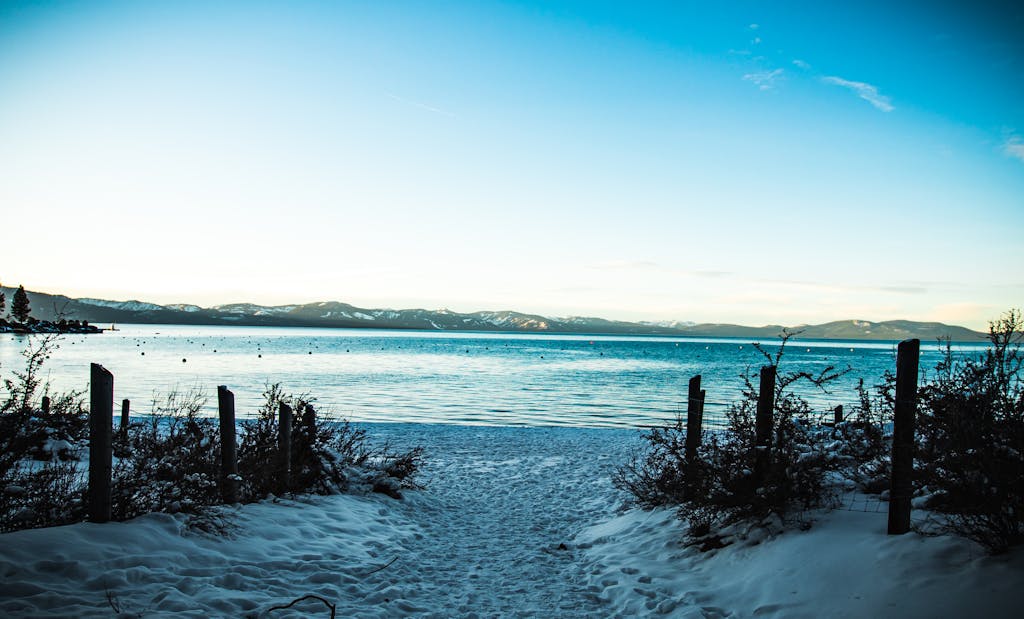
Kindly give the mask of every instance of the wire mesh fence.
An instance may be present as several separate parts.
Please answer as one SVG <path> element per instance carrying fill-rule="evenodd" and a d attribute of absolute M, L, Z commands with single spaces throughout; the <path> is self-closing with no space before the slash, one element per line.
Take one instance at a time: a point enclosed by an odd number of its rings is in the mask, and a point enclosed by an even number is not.
<path fill-rule="evenodd" d="M 866 495 L 860 492 L 849 492 L 841 494 L 838 498 L 838 504 L 835 509 L 859 512 L 864 512 L 886 514 L 888 513 L 888 502 L 877 495 Z"/>

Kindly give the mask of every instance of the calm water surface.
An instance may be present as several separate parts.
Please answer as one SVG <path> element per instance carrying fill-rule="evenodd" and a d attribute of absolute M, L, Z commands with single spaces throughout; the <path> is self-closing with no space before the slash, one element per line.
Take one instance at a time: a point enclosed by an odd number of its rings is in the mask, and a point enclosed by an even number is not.
<path fill-rule="evenodd" d="M 120 325 L 115 333 L 62 336 L 52 357 L 44 366 L 44 374 L 56 390 L 87 388 L 90 362 L 100 363 L 115 375 L 115 401 L 131 398 L 133 411 L 144 413 L 171 390 L 197 389 L 207 396 L 211 415 L 216 404 L 216 385 L 225 384 L 235 392 L 239 416 L 250 414 L 259 406 L 265 385 L 279 382 L 287 393 L 312 393 L 321 409 L 358 421 L 415 422 L 494 425 L 635 427 L 663 423 L 685 409 L 687 380 L 701 373 L 708 400 L 705 417 L 719 420 L 727 405 L 738 397 L 744 371 L 755 371 L 765 361 L 747 339 L 719 339 L 433 332 L 249 327 L 204 327 L 169 325 Z M 838 404 L 853 405 L 858 378 L 875 385 L 886 369 L 895 369 L 895 343 L 793 340 L 787 348 L 780 371 L 805 370 L 816 372 L 829 365 L 854 368 L 827 393 L 807 393 L 812 402 L 823 411 Z M 30 338 L 0 334 L 0 370 L 5 378 L 24 364 L 19 354 Z M 936 345 L 922 342 L 922 368 L 932 368 L 940 356 Z M 762 341 L 769 351 L 777 350 L 778 341 Z M 963 352 L 978 352 L 981 346 L 961 346 Z"/>

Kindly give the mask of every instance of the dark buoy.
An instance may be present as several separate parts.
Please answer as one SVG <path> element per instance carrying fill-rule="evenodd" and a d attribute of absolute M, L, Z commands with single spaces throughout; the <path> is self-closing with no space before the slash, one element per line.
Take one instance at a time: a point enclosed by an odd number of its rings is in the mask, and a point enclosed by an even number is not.
<path fill-rule="evenodd" d="M 187 361 L 186 358 L 183 358 L 182 361 L 184 363 Z"/>

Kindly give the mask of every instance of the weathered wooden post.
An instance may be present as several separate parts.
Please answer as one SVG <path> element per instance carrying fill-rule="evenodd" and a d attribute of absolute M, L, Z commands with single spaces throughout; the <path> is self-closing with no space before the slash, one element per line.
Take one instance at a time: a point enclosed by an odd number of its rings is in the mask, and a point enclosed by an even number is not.
<path fill-rule="evenodd" d="M 130 399 L 123 399 L 121 408 L 120 427 L 120 432 L 126 432 L 129 424 L 130 418 Z"/>
<path fill-rule="evenodd" d="M 701 375 L 694 375 L 689 381 L 688 391 L 687 424 L 685 450 L 685 457 L 688 463 L 695 461 L 701 438 L 701 392 Z"/>
<path fill-rule="evenodd" d="M 111 517 L 112 433 L 113 405 L 113 375 L 100 365 L 93 363 L 91 367 L 90 386 L 90 431 L 89 454 L 89 520 L 98 523 L 108 522 Z"/>
<path fill-rule="evenodd" d="M 703 418 L 704 414 L 704 408 L 706 400 L 706 390 L 702 389 L 700 392 L 700 401 L 699 412 L 698 417 L 702 425 Z"/>
<path fill-rule="evenodd" d="M 279 438 L 278 436 L 280 482 L 283 489 L 288 490 L 290 486 L 291 446 L 292 420 L 293 412 L 291 407 L 283 402 L 279 402 Z"/>
<path fill-rule="evenodd" d="M 42 413 L 44 416 L 49 415 L 51 408 L 51 398 L 48 396 L 43 396 L 41 401 Z"/>
<path fill-rule="evenodd" d="M 888 519 L 888 534 L 902 534 L 910 531 L 911 501 L 913 490 L 913 457 L 920 343 L 919 339 L 908 339 L 898 344 L 894 417 L 893 438 L 891 461 L 891 477 Z"/>
<path fill-rule="evenodd" d="M 834 413 L 834 424 L 837 425 L 843 422 L 844 418 L 844 408 L 842 404 L 835 406 Z"/>
<path fill-rule="evenodd" d="M 222 500 L 226 503 L 234 503 L 238 502 L 237 456 L 234 395 L 226 386 L 222 385 L 217 387 L 221 446 L 221 492 Z"/>
<path fill-rule="evenodd" d="M 755 478 L 759 486 L 763 482 L 771 460 L 771 451 L 776 374 L 776 367 L 771 365 L 761 367 L 759 389 L 755 425 Z"/>

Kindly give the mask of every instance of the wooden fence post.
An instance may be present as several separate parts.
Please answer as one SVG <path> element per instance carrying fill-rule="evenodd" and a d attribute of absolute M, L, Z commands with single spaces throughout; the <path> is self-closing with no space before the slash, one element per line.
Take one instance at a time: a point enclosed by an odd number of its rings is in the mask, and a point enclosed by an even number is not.
<path fill-rule="evenodd" d="M 698 417 L 702 425 L 704 413 L 704 409 L 706 400 L 706 390 L 702 389 L 700 392 L 700 403 Z"/>
<path fill-rule="evenodd" d="M 219 423 L 221 442 L 221 490 L 222 500 L 226 503 L 238 503 L 237 456 L 234 395 L 226 386 L 222 385 L 217 388 L 218 397 Z"/>
<path fill-rule="evenodd" d="M 89 452 L 89 520 L 98 523 L 108 522 L 111 517 L 112 433 L 113 405 L 113 375 L 100 365 L 93 363 L 90 369 L 90 429 Z"/>
<path fill-rule="evenodd" d="M 834 424 L 837 425 L 843 422 L 844 418 L 844 408 L 842 404 L 835 406 L 834 413 Z"/>
<path fill-rule="evenodd" d="M 758 399 L 755 424 L 755 476 L 758 486 L 763 482 L 771 460 L 771 445 L 772 437 L 776 374 L 776 367 L 771 365 L 761 367 Z"/>
<path fill-rule="evenodd" d="M 123 399 L 121 408 L 120 427 L 120 432 L 126 432 L 129 424 L 130 418 L 130 399 Z"/>
<path fill-rule="evenodd" d="M 911 500 L 913 492 L 913 458 L 920 342 L 917 338 L 901 341 L 898 346 L 892 453 L 891 458 L 891 476 L 888 519 L 888 534 L 902 534 L 910 531 Z"/>
<path fill-rule="evenodd" d="M 41 403 L 42 409 L 42 413 L 44 416 L 49 415 L 51 408 L 51 398 L 48 396 L 43 396 Z"/>
<path fill-rule="evenodd" d="M 697 374 L 689 380 L 688 391 L 687 423 L 686 432 L 685 457 L 688 463 L 692 463 L 696 459 L 701 437 L 701 385 L 701 375 Z"/>
<path fill-rule="evenodd" d="M 289 490 L 290 484 L 292 418 L 293 414 L 292 408 L 283 402 L 279 402 L 279 435 L 278 439 L 280 475 L 280 484 L 285 491 Z"/>

